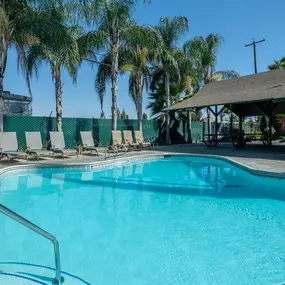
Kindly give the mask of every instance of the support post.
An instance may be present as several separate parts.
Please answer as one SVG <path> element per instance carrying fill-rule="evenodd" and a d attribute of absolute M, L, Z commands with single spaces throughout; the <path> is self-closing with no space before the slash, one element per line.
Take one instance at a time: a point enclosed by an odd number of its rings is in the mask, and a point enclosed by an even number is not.
<path fill-rule="evenodd" d="M 243 148 L 245 145 L 244 141 L 243 130 L 242 126 L 243 118 L 242 116 L 239 116 L 239 131 L 238 146 L 239 148 Z"/>
<path fill-rule="evenodd" d="M 210 125 L 210 111 L 211 111 L 210 107 L 207 107 L 207 120 L 208 134 L 208 140 L 210 143 L 210 132 L 211 134 Z"/>
<path fill-rule="evenodd" d="M 215 106 L 215 139 L 217 142 L 218 138 L 218 115 L 217 106 Z"/>
<path fill-rule="evenodd" d="M 3 121 L 4 111 L 4 100 L 3 96 L 0 95 L 0 132 L 4 132 L 3 126 L 3 122 L 4 120 Z"/>
<path fill-rule="evenodd" d="M 239 116 L 239 131 L 240 137 L 242 134 L 242 130 L 243 132 L 242 127 L 242 118 L 243 117 Z"/>
<path fill-rule="evenodd" d="M 270 114 L 269 119 L 269 146 L 271 149 L 272 145 L 272 114 Z"/>
<path fill-rule="evenodd" d="M 187 142 L 191 144 L 192 144 L 193 140 L 192 142 L 192 114 L 190 110 L 187 110 L 187 136 L 188 134 L 187 138 Z"/>
<path fill-rule="evenodd" d="M 205 141 L 205 123 L 203 119 L 202 126 L 202 140 Z"/>
<path fill-rule="evenodd" d="M 231 110 L 230 121 L 230 136 L 232 139 L 233 131 L 233 113 Z"/>

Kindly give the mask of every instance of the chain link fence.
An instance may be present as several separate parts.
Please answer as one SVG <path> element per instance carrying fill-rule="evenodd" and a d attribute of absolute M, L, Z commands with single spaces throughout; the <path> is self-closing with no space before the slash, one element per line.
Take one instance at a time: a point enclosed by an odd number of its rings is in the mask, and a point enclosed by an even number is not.
<path fill-rule="evenodd" d="M 104 146 L 109 146 L 111 139 L 112 122 L 111 119 L 80 118 L 63 118 L 63 126 L 62 126 L 65 138 L 65 142 L 67 147 L 71 148 L 81 143 L 80 131 L 91 131 L 95 140 L 99 142 Z M 40 131 L 44 145 L 47 145 L 49 141 L 49 131 L 57 131 L 56 124 L 56 118 L 50 117 L 14 116 L 3 115 L 3 131 L 8 132 L 16 132 L 19 145 L 26 147 L 25 132 L 35 132 Z M 143 120 L 143 131 L 145 139 L 152 138 L 157 139 L 158 133 L 154 120 Z M 137 130 L 137 120 L 118 120 L 118 130 Z"/>

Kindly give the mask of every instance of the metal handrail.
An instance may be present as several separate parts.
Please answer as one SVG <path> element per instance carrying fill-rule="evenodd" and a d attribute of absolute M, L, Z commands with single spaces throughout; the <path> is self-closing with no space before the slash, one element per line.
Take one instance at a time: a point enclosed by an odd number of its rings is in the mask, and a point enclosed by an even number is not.
<path fill-rule="evenodd" d="M 62 284 L 63 280 L 63 278 L 61 278 L 61 268 L 60 261 L 59 244 L 58 240 L 51 234 L 41 228 L 8 208 L 1 204 L 0 205 L 0 213 L 1 213 L 21 224 L 35 232 L 51 241 L 53 243 L 54 247 L 55 262 L 55 266 L 56 276 L 54 282 L 57 284 Z"/>

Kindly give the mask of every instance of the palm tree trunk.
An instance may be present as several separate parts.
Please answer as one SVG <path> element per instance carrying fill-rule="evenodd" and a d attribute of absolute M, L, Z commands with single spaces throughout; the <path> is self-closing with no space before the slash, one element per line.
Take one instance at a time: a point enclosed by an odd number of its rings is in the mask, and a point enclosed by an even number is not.
<path fill-rule="evenodd" d="M 168 73 L 166 73 L 165 78 L 165 87 L 166 99 L 165 97 L 166 104 L 166 108 L 170 107 L 169 106 L 170 98 L 170 77 Z M 166 113 L 166 142 L 167 144 L 171 144 L 170 135 L 170 116 L 168 110 Z"/>
<path fill-rule="evenodd" d="M 0 96 L 1 96 L 4 90 L 4 75 L 6 68 L 7 60 L 8 48 L 8 44 L 6 40 L 5 35 L 2 33 L 1 32 L 0 39 L 1 40 L 0 47 Z"/>
<path fill-rule="evenodd" d="M 112 130 L 117 130 L 117 108 L 118 88 L 118 77 L 119 69 L 118 65 L 119 51 L 119 44 L 117 43 L 113 45 L 112 64 L 112 68 L 111 66 L 112 71 L 111 75 L 112 87 Z"/>
<path fill-rule="evenodd" d="M 60 133 L 62 130 L 62 89 L 61 74 L 61 70 L 60 65 L 56 65 L 54 71 L 55 88 L 56 104 L 56 115 L 57 125 L 57 129 Z"/>
<path fill-rule="evenodd" d="M 139 77 L 138 84 L 137 101 L 136 106 L 137 104 L 137 114 L 138 126 L 138 130 L 142 130 L 142 122 L 143 118 L 142 109 L 143 93 L 144 83 L 144 76 L 141 74 Z"/>

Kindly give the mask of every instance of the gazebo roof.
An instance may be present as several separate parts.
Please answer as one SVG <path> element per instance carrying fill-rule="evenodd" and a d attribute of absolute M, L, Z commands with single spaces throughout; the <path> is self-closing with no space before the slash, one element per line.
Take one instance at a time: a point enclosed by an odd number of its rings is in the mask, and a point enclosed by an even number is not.
<path fill-rule="evenodd" d="M 258 105 L 266 102 L 275 104 L 274 113 L 285 112 L 285 69 L 283 70 L 270 71 L 252 75 L 244 76 L 237 79 L 220 81 L 221 82 L 214 82 L 206 85 L 197 93 L 192 97 L 184 100 L 164 110 L 165 111 L 171 111 L 194 108 L 200 108 L 221 105 L 229 106 L 234 109 L 238 113 L 243 116 L 256 115 L 263 113 Z"/>

